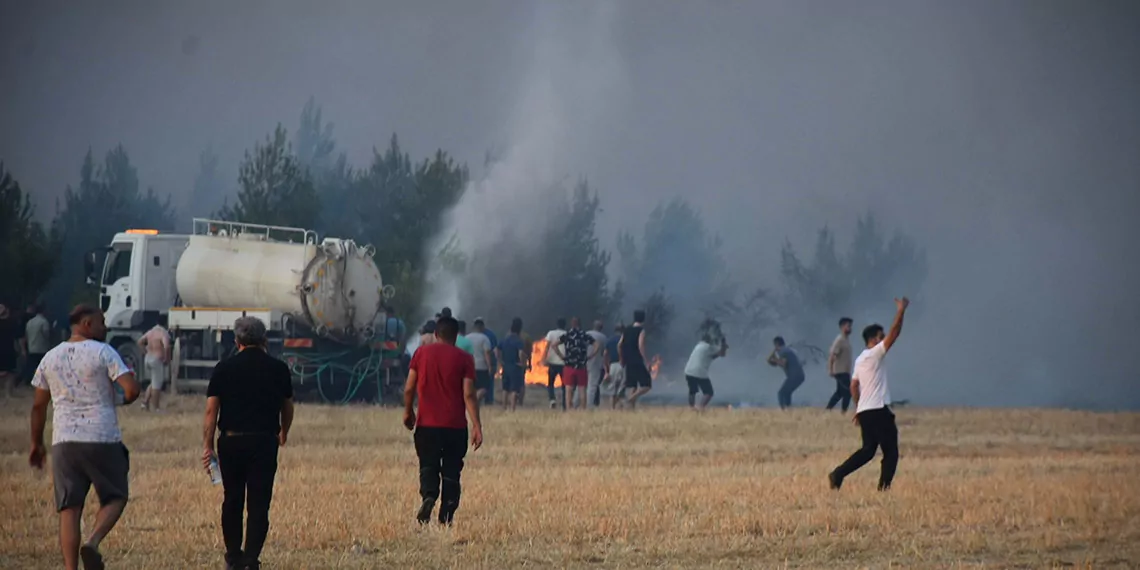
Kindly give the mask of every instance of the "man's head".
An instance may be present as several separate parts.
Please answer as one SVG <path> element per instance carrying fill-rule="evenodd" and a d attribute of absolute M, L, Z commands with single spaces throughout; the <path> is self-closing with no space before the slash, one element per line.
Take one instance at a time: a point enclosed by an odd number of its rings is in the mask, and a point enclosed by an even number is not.
<path fill-rule="evenodd" d="M 81 304 L 75 307 L 71 312 L 69 316 L 69 321 L 73 334 L 88 339 L 104 342 L 106 339 L 106 328 L 104 316 L 101 310 L 91 305 Z"/>
<path fill-rule="evenodd" d="M 786 345 L 785 341 L 782 336 L 776 336 L 773 340 L 773 344 L 775 348 L 779 349 L 785 347 Z"/>
<path fill-rule="evenodd" d="M 563 331 L 566 327 L 567 322 L 565 318 L 563 317 L 559 317 L 556 321 L 556 328 L 559 329 L 563 329 Z"/>
<path fill-rule="evenodd" d="M 599 319 L 600 320 L 595 320 L 593 326 L 594 330 L 598 332 L 603 332 L 604 330 L 604 323 L 603 321 Z"/>
<path fill-rule="evenodd" d="M 516 334 L 521 334 L 523 325 L 522 319 L 518 317 L 512 319 L 510 327 L 510 332 Z"/>
<path fill-rule="evenodd" d="M 635 323 L 644 323 L 646 316 L 646 311 L 638 309 L 634 311 L 633 316 Z"/>
<path fill-rule="evenodd" d="M 437 327 L 436 321 L 430 320 L 424 324 L 421 334 L 430 334 L 434 335 L 435 331 L 436 331 Z"/>
<path fill-rule="evenodd" d="M 438 318 L 435 324 L 435 336 L 440 341 L 449 344 L 454 345 L 459 334 L 461 322 L 449 316 Z"/>
<path fill-rule="evenodd" d="M 570 325 L 571 329 L 576 329 L 574 330 L 580 329 L 580 321 L 579 317 L 572 317 L 570 320 Z"/>
<path fill-rule="evenodd" d="M 862 335 L 867 348 L 872 348 L 881 342 L 885 337 L 884 330 L 882 326 L 878 324 L 873 324 L 864 328 Z"/>
<path fill-rule="evenodd" d="M 466 335 L 467 331 L 467 325 L 466 321 L 462 320 L 457 320 L 457 331 L 459 335 Z"/>
<path fill-rule="evenodd" d="M 247 316 L 236 319 L 234 323 L 234 331 L 235 341 L 240 348 L 265 348 L 268 342 L 267 335 L 267 330 L 264 322 L 257 318 L 251 316 Z"/>
<path fill-rule="evenodd" d="M 476 318 L 473 323 L 474 328 L 475 332 L 481 333 L 485 331 L 485 321 L 481 318 Z"/>
<path fill-rule="evenodd" d="M 396 316 L 396 312 L 395 308 L 391 305 L 386 305 L 385 308 L 385 314 L 389 317 L 394 317 Z"/>
<path fill-rule="evenodd" d="M 443 317 L 452 318 L 452 312 L 450 308 L 448 307 L 443 307 L 439 315 L 440 315 L 441 319 Z"/>
<path fill-rule="evenodd" d="M 848 317 L 844 317 L 839 320 L 839 327 L 841 331 L 845 336 L 850 334 L 852 331 L 853 320 Z"/>
<path fill-rule="evenodd" d="M 619 333 L 619 334 L 623 332 L 625 327 L 623 323 L 619 321 L 619 322 L 615 324 L 615 329 L 614 327 L 615 332 Z"/>
<path fill-rule="evenodd" d="M 27 315 L 37 315 L 42 313 L 44 308 L 39 304 L 34 303 L 28 305 L 26 311 Z"/>
<path fill-rule="evenodd" d="M 163 314 L 158 316 L 156 324 L 161 327 L 166 328 L 169 320 L 168 315 Z"/>

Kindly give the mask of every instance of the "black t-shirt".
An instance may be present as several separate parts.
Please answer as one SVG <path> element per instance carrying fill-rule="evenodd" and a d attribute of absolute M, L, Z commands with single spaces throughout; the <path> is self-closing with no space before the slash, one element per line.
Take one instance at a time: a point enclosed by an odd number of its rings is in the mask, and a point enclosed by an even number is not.
<path fill-rule="evenodd" d="M 4 319 L 0 319 L 0 361 L 14 360 L 17 354 L 17 343 L 24 335 L 18 319 L 13 317 Z"/>
<path fill-rule="evenodd" d="M 220 402 L 219 430 L 243 433 L 277 433 L 280 429 L 280 414 L 284 400 L 293 397 L 291 374 L 287 365 L 262 350 L 250 348 L 242 351 L 236 355 L 219 363 L 215 368 L 207 389 L 207 397 L 218 397 Z"/>
<path fill-rule="evenodd" d="M 624 364 L 627 368 L 631 366 L 645 366 L 644 360 L 641 353 L 639 345 L 640 336 L 643 331 L 643 327 L 637 326 L 631 326 L 624 329 L 620 348 Z"/>

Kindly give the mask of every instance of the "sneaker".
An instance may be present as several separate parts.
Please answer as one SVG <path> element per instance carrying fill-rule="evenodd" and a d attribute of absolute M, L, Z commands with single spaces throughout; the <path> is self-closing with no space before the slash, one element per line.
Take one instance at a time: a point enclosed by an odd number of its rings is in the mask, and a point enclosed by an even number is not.
<path fill-rule="evenodd" d="M 554 400 L 550 400 L 550 402 L 549 404 L 551 409 L 555 409 L 557 406 L 557 402 Z"/>
<path fill-rule="evenodd" d="M 424 499 L 416 516 L 417 522 L 422 525 L 426 525 L 430 522 L 435 503 L 435 499 Z"/>
<path fill-rule="evenodd" d="M 842 480 L 834 471 L 828 474 L 829 487 L 833 490 L 839 490 L 842 485 Z"/>
<path fill-rule="evenodd" d="M 103 558 L 96 548 L 88 545 L 85 545 L 80 548 L 79 553 L 85 570 L 104 570 L 105 566 L 104 565 Z"/>

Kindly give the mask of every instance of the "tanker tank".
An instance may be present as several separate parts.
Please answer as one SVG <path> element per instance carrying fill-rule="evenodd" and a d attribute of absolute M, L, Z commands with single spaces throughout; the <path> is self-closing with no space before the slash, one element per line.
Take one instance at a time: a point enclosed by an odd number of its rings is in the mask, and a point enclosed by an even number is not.
<path fill-rule="evenodd" d="M 302 237 L 298 242 L 273 240 L 266 234 L 214 229 L 203 235 L 192 235 L 176 269 L 176 286 L 183 305 L 188 307 L 266 309 L 280 313 L 319 336 L 326 337 L 347 345 L 360 345 L 371 339 L 374 320 L 382 309 L 383 285 L 380 274 L 373 260 L 371 246 L 359 247 L 351 240 L 328 238 L 318 244 L 313 233 L 295 229 Z"/>

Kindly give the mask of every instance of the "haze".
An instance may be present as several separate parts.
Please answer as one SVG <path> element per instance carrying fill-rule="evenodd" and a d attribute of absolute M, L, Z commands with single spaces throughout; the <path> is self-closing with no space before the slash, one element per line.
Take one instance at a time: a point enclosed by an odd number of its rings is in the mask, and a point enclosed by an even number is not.
<path fill-rule="evenodd" d="M 894 396 L 926 405 L 1013 405 L 1138 408 L 1136 331 L 1140 326 L 1140 255 L 1140 4 L 1126 1 L 794 2 L 289 2 L 6 2 L 0 10 L 0 66 L 7 80 L 0 92 L 0 159 L 34 196 L 46 220 L 66 185 L 76 183 L 82 155 L 124 143 L 143 181 L 183 205 L 193 183 L 199 151 L 211 146 L 235 181 L 240 155 L 280 122 L 293 130 L 303 103 L 312 95 L 336 127 L 337 144 L 359 165 L 395 131 L 414 157 L 442 148 L 471 165 L 487 200 L 512 196 L 519 171 L 550 179 L 586 177 L 602 196 L 601 236 L 607 248 L 620 228 L 639 234 L 649 209 L 660 200 L 682 195 L 696 205 L 721 238 L 736 278 L 776 286 L 780 245 L 786 237 L 808 254 L 822 225 L 835 229 L 842 250 L 858 215 L 872 211 L 887 229 L 902 229 L 927 249 L 929 266 L 920 315 L 908 322 L 891 371 Z M 724 365 L 725 381 L 773 398 L 778 373 L 751 368 L 741 353 Z M 834 385 L 817 367 L 797 396 L 819 404 Z M 491 207 L 452 221 L 456 228 L 482 220 L 491 230 L 501 223 Z M 503 151 L 505 170 L 481 172 L 487 150 Z"/>

